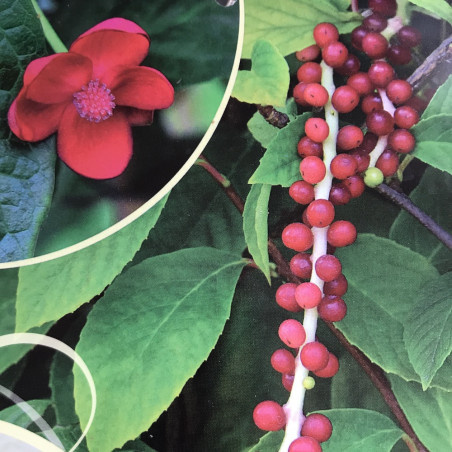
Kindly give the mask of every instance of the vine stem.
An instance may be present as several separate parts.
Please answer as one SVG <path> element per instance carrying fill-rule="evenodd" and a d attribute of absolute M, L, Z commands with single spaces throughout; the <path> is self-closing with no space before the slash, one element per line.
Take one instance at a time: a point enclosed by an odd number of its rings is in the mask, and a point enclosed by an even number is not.
<path fill-rule="evenodd" d="M 324 322 L 337 338 L 341 344 L 352 356 L 368 376 L 374 385 L 380 392 L 384 400 L 394 415 L 407 437 L 402 438 L 409 446 L 411 452 L 429 452 L 422 444 L 412 428 L 397 400 L 384 373 L 380 367 L 370 361 L 364 353 L 350 343 L 342 333 L 330 322 Z M 221 175 L 209 161 L 202 155 L 197 163 L 204 168 L 219 185 L 240 213 L 242 214 L 244 209 L 244 202 L 229 181 L 229 183 L 225 184 L 225 176 Z M 291 271 L 288 263 L 274 242 L 269 239 L 268 244 L 269 254 L 276 265 L 279 276 L 285 280 L 300 285 L 302 281 L 297 278 Z"/>
<path fill-rule="evenodd" d="M 68 51 L 67 47 L 64 44 L 42 11 L 37 2 L 37 0 L 30 0 L 37 14 L 38 19 L 40 20 L 43 31 L 47 41 L 54 51 L 56 53 L 63 53 Z"/>

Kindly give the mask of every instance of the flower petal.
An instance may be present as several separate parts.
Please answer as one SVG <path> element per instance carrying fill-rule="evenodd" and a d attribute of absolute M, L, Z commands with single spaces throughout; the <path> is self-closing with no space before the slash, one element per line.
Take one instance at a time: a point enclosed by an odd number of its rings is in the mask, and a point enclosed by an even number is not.
<path fill-rule="evenodd" d="M 70 47 L 69 52 L 74 52 L 86 56 L 92 60 L 94 69 L 94 77 L 101 79 L 114 67 L 120 65 L 128 65 L 135 66 L 140 64 L 148 54 L 150 40 L 148 35 L 141 27 L 130 21 L 118 18 L 114 18 L 102 22 L 81 35 Z"/>
<path fill-rule="evenodd" d="M 45 104 L 50 104 L 71 101 L 73 94 L 81 89 L 83 85 L 90 81 L 92 74 L 92 64 L 90 60 L 84 56 L 72 53 L 62 53 L 47 63 L 28 85 L 27 95 L 28 99 Z"/>
<path fill-rule="evenodd" d="M 36 59 L 30 62 L 25 71 L 23 76 L 23 80 L 24 86 L 28 86 L 46 65 L 55 58 L 61 54 L 53 54 L 48 56 Z"/>
<path fill-rule="evenodd" d="M 115 102 L 117 105 L 128 106 L 145 110 L 152 110 L 168 108 L 174 102 L 174 88 L 162 73 L 154 69 L 147 67 L 136 67 L 132 68 L 125 68 L 116 76 L 115 81 L 111 86 L 112 91 L 115 97 Z"/>
<path fill-rule="evenodd" d="M 24 141 L 34 142 L 42 140 L 56 132 L 63 112 L 67 105 L 66 103 L 54 104 L 48 105 L 42 104 L 26 99 L 26 88 L 23 88 L 17 97 L 13 102 L 8 112 L 8 120 L 9 126 L 13 133 L 19 138 Z"/>
<path fill-rule="evenodd" d="M 130 127 L 125 114 L 117 110 L 109 119 L 97 123 L 81 118 L 73 105 L 70 105 L 63 114 L 58 132 L 58 153 L 61 159 L 72 169 L 83 176 L 95 179 L 106 179 L 116 177 L 124 171 L 132 155 L 132 139 Z"/>
<path fill-rule="evenodd" d="M 119 107 L 123 111 L 124 111 L 127 116 L 128 123 L 132 126 L 143 126 L 152 124 L 154 115 L 154 110 L 142 110 L 129 107 Z"/>

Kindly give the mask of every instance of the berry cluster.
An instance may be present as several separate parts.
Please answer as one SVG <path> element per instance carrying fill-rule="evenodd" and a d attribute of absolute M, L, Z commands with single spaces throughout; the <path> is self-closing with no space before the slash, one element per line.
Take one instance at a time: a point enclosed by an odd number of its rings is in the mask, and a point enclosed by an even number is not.
<path fill-rule="evenodd" d="M 303 403 L 305 390 L 315 386 L 309 371 L 317 377 L 333 377 L 339 369 L 339 361 L 315 336 L 318 317 L 328 322 L 339 322 L 348 312 L 343 297 L 347 290 L 347 280 L 342 271 L 341 262 L 334 254 L 336 248 L 351 245 L 357 238 L 356 228 L 348 221 L 335 219 L 335 206 L 345 204 L 363 193 L 366 186 L 375 187 L 398 170 L 399 155 L 409 153 L 415 147 L 415 139 L 409 130 L 419 119 L 419 113 L 414 107 L 412 87 L 407 81 L 397 78 L 393 65 L 407 64 L 411 59 L 411 48 L 420 43 L 419 32 L 411 27 L 402 25 L 396 15 L 397 5 L 395 0 L 370 0 L 362 24 L 351 33 L 351 49 L 341 42 L 337 28 L 332 23 L 320 23 L 313 30 L 314 44 L 296 53 L 296 57 L 303 63 L 297 71 L 298 82 L 293 89 L 293 97 L 302 108 L 314 108 L 315 115 L 306 120 L 303 136 L 297 146 L 302 180 L 294 182 L 288 192 L 295 202 L 305 206 L 301 221 L 290 224 L 283 229 L 282 238 L 284 245 L 296 253 L 289 262 L 292 274 L 305 282 L 300 283 L 286 282 L 277 289 L 276 301 L 279 306 L 292 313 L 304 312 L 304 324 L 294 319 L 284 320 L 277 331 L 281 340 L 291 351 L 285 348 L 277 349 L 271 357 L 271 366 L 282 375 L 282 385 L 292 393 L 284 407 L 273 401 L 264 401 L 255 408 L 253 418 L 260 429 L 271 431 L 286 429 L 286 435 L 281 450 L 292 452 L 318 452 L 322 450 L 320 443 L 327 440 L 332 434 L 331 422 L 322 414 L 305 415 L 296 411 Z M 339 128 L 338 114 L 356 113 L 357 106 L 361 109 L 364 126 L 351 124 Z M 360 59 L 353 52 L 366 54 L 371 63 L 366 71 L 362 69 Z M 335 80 L 344 80 L 336 89 Z"/>

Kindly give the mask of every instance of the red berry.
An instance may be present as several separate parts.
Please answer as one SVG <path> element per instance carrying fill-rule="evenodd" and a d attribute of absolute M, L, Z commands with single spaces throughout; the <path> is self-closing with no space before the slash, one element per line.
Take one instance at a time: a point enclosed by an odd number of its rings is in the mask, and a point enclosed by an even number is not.
<path fill-rule="evenodd" d="M 285 283 L 278 287 L 277 291 L 275 296 L 277 304 L 284 309 L 291 312 L 299 312 L 302 310 L 296 301 L 295 296 L 295 291 L 298 284 L 290 283 Z"/>
<path fill-rule="evenodd" d="M 320 302 L 322 298 L 322 292 L 316 284 L 309 282 L 305 282 L 298 285 L 295 291 L 295 297 L 298 304 L 304 309 L 310 309 L 316 307 Z"/>
<path fill-rule="evenodd" d="M 399 127 L 403 128 L 408 129 L 415 125 L 419 120 L 419 115 L 416 110 L 409 106 L 403 106 L 399 107 L 395 110 L 394 114 L 394 118 L 395 124 Z"/>
<path fill-rule="evenodd" d="M 324 119 L 311 117 L 306 121 L 305 126 L 305 132 L 308 137 L 315 142 L 320 143 L 324 141 L 328 137 L 329 133 L 329 127 L 327 123 Z"/>
<path fill-rule="evenodd" d="M 406 65 L 411 61 L 412 57 L 411 53 L 410 48 L 402 45 L 393 44 L 389 48 L 386 56 L 389 62 L 394 65 Z"/>
<path fill-rule="evenodd" d="M 317 45 L 321 48 L 332 42 L 339 40 L 339 34 L 338 30 L 334 24 L 330 23 L 324 22 L 318 24 L 314 27 L 313 34 L 314 39 Z"/>
<path fill-rule="evenodd" d="M 340 127 L 337 137 L 337 145 L 339 149 L 348 151 L 357 147 L 362 143 L 364 136 L 362 131 L 359 127 L 352 125 L 347 125 L 341 128 Z"/>
<path fill-rule="evenodd" d="M 368 7 L 374 12 L 379 13 L 386 17 L 392 17 L 396 15 L 397 9 L 397 5 L 396 0 L 369 0 Z"/>
<path fill-rule="evenodd" d="M 342 184 L 333 184 L 333 185 L 330 191 L 329 198 L 333 205 L 343 205 L 347 204 L 350 200 L 351 199 L 351 195 L 348 189 Z"/>
<path fill-rule="evenodd" d="M 338 179 L 344 179 L 356 173 L 357 167 L 357 163 L 356 159 L 352 156 L 347 154 L 339 154 L 332 159 L 330 166 L 330 170 L 333 176 Z"/>
<path fill-rule="evenodd" d="M 352 111 L 358 104 L 360 99 L 358 92 L 348 85 L 344 85 L 337 88 L 334 92 L 332 98 L 332 103 L 335 109 L 340 113 L 348 113 Z"/>
<path fill-rule="evenodd" d="M 341 67 L 347 61 L 348 55 L 348 50 L 346 46 L 339 41 L 335 41 L 328 44 L 323 48 L 322 53 L 322 57 L 325 63 L 329 66 L 335 68 Z"/>
<path fill-rule="evenodd" d="M 353 88 L 357 92 L 360 97 L 369 94 L 373 91 L 374 87 L 367 73 L 361 72 L 357 72 L 349 77 L 346 84 Z"/>
<path fill-rule="evenodd" d="M 301 175 L 305 181 L 311 184 L 316 184 L 322 180 L 325 176 L 326 172 L 326 168 L 323 160 L 318 157 L 314 156 L 308 156 L 303 159 L 300 163 L 300 171 Z"/>
<path fill-rule="evenodd" d="M 295 55 L 298 60 L 304 62 L 312 61 L 318 58 L 320 54 L 320 48 L 315 44 L 310 46 L 309 46 L 299 51 L 297 51 Z"/>
<path fill-rule="evenodd" d="M 363 19 L 362 26 L 366 28 L 368 30 L 372 32 L 380 32 L 382 31 L 386 28 L 387 24 L 387 18 L 379 13 L 374 13 L 369 16 Z"/>
<path fill-rule="evenodd" d="M 357 73 L 359 71 L 360 67 L 360 62 L 358 58 L 354 55 L 350 53 L 349 53 L 347 58 L 343 65 L 340 66 L 336 68 L 335 67 L 335 71 L 340 74 L 346 76 L 350 76 Z"/>
<path fill-rule="evenodd" d="M 295 348 L 299 348 L 305 341 L 306 337 L 306 333 L 304 328 L 302 324 L 298 321 L 294 319 L 287 319 L 281 323 L 278 332 L 278 334 L 282 342 L 284 342 L 288 347 Z"/>
<path fill-rule="evenodd" d="M 348 189 L 350 192 L 352 198 L 357 198 L 362 195 L 365 190 L 365 184 L 362 177 L 359 175 L 351 175 L 344 180 L 343 183 Z"/>
<path fill-rule="evenodd" d="M 319 442 L 325 442 L 331 437 L 333 428 L 331 422 L 328 417 L 322 414 L 318 413 L 314 413 L 307 416 L 302 426 L 301 435 L 310 437 L 315 439 Z"/>
<path fill-rule="evenodd" d="M 294 375 L 284 374 L 282 374 L 282 383 L 285 389 L 290 392 L 292 389 L 293 384 L 294 380 Z"/>
<path fill-rule="evenodd" d="M 272 354 L 271 359 L 271 365 L 277 372 L 289 374 L 294 374 L 295 368 L 295 359 L 292 353 L 285 349 L 278 349 Z"/>
<path fill-rule="evenodd" d="M 296 251 L 300 252 L 305 251 L 312 247 L 313 243 L 313 237 L 311 229 L 302 223 L 292 223 L 285 227 L 282 233 L 282 240 L 285 246 Z"/>
<path fill-rule="evenodd" d="M 295 182 L 290 186 L 289 190 L 289 194 L 294 201 L 300 204 L 305 205 L 309 204 L 310 202 L 314 200 L 315 194 L 313 186 L 309 182 L 299 180 Z"/>
<path fill-rule="evenodd" d="M 306 102 L 310 105 L 314 107 L 323 107 L 327 102 L 329 98 L 328 92 L 321 84 L 317 83 L 308 83 L 303 92 L 304 98 Z"/>
<path fill-rule="evenodd" d="M 399 165 L 399 160 L 398 156 L 395 151 L 389 149 L 385 149 L 378 159 L 375 165 L 379 170 L 383 173 L 384 177 L 389 177 L 396 173 Z"/>
<path fill-rule="evenodd" d="M 306 213 L 307 219 L 311 226 L 320 228 L 328 226 L 333 221 L 335 214 L 335 210 L 333 205 L 330 201 L 323 199 L 318 199 L 311 202 L 306 209 Z"/>
<path fill-rule="evenodd" d="M 320 64 L 313 62 L 308 62 L 299 67 L 297 74 L 297 78 L 299 82 L 310 83 L 319 83 L 321 80 L 322 70 Z"/>
<path fill-rule="evenodd" d="M 311 437 L 307 436 L 303 436 L 294 440 L 289 447 L 288 452 L 322 452 L 322 448 L 317 440 Z"/>
<path fill-rule="evenodd" d="M 391 114 L 384 110 L 379 110 L 371 112 L 367 115 L 366 119 L 366 123 L 368 130 L 376 135 L 380 136 L 387 135 L 394 130 L 394 119 Z"/>
<path fill-rule="evenodd" d="M 368 71 L 368 75 L 373 85 L 379 88 L 383 88 L 387 86 L 392 79 L 393 81 L 395 74 L 394 70 L 392 66 L 384 61 L 377 61 L 371 65 Z"/>
<path fill-rule="evenodd" d="M 306 253 L 298 253 L 292 257 L 290 261 L 290 268 L 292 273 L 296 276 L 303 279 L 310 279 L 312 271 L 311 255 Z"/>
<path fill-rule="evenodd" d="M 342 247 L 350 245 L 356 240 L 357 234 L 355 226 L 351 222 L 344 220 L 339 220 L 331 224 L 327 232 L 327 239 L 330 244 L 335 247 Z"/>
<path fill-rule="evenodd" d="M 374 111 L 382 110 L 383 108 L 383 104 L 380 95 L 377 93 L 370 93 L 372 94 L 365 95 L 362 100 L 361 107 L 362 111 L 367 115 Z"/>
<path fill-rule="evenodd" d="M 342 272 L 342 266 L 338 258 L 330 254 L 326 254 L 321 256 L 316 260 L 315 267 L 316 272 L 319 278 L 326 282 L 331 281 L 337 278 Z"/>
<path fill-rule="evenodd" d="M 311 371 L 318 371 L 324 368 L 328 363 L 329 353 L 326 347 L 322 344 L 318 342 L 312 342 L 305 344 L 301 350 L 300 357 L 302 363 L 305 368 Z"/>
<path fill-rule="evenodd" d="M 265 401 L 258 404 L 255 408 L 253 412 L 253 419 L 257 427 L 263 430 L 268 431 L 275 431 L 280 430 L 284 427 L 286 423 L 286 419 L 285 414 L 283 409 L 280 405 L 273 401 Z"/>
<path fill-rule="evenodd" d="M 397 33 L 397 37 L 401 45 L 411 47 L 415 47 L 420 44 L 422 37 L 421 33 L 415 28 L 411 26 L 403 26 Z"/>
<path fill-rule="evenodd" d="M 344 295 L 347 291 L 348 287 L 348 283 L 346 278 L 343 274 L 338 276 L 335 280 L 329 282 L 325 282 L 323 290 L 325 295 L 335 295 L 340 297 Z"/>
<path fill-rule="evenodd" d="M 406 154 L 410 152 L 414 149 L 415 145 L 415 139 L 413 135 L 408 130 L 404 129 L 397 129 L 392 132 L 388 137 L 388 144 L 391 148 L 397 152 Z"/>
<path fill-rule="evenodd" d="M 347 310 L 346 304 L 342 298 L 332 295 L 328 295 L 323 297 L 318 307 L 318 311 L 319 315 L 323 320 L 331 322 L 336 322 L 341 320 L 345 317 Z"/>
<path fill-rule="evenodd" d="M 322 143 L 315 142 L 308 137 L 304 136 L 299 140 L 297 147 L 298 154 L 302 157 L 312 156 L 321 157 L 323 156 L 323 147 Z"/>
<path fill-rule="evenodd" d="M 386 89 L 386 93 L 388 97 L 394 104 L 399 105 L 406 102 L 412 95 L 412 87 L 409 82 L 404 80 L 394 79 L 387 85 Z"/>
<path fill-rule="evenodd" d="M 358 26 L 352 31 L 351 36 L 351 44 L 358 50 L 362 51 L 362 43 L 363 39 L 369 32 L 366 28 L 362 26 Z"/>
<path fill-rule="evenodd" d="M 322 369 L 314 372 L 315 375 L 322 378 L 330 378 L 332 377 L 338 372 L 339 368 L 339 362 L 337 358 L 334 354 L 330 353 L 329 352 L 328 362 L 326 366 Z"/>
<path fill-rule="evenodd" d="M 296 103 L 302 106 L 308 106 L 309 104 L 305 101 L 304 96 L 304 91 L 307 85 L 306 83 L 300 82 L 293 88 L 293 96 Z"/>
<path fill-rule="evenodd" d="M 379 33 L 373 32 L 368 32 L 363 38 L 361 43 L 363 51 L 372 59 L 376 59 L 383 58 L 386 54 L 389 46 L 387 40 L 384 36 Z"/>

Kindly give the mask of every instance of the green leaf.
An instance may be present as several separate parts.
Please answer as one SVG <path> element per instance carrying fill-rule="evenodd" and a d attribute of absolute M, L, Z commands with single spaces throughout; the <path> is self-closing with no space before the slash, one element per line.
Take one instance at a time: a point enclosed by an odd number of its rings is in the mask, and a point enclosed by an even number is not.
<path fill-rule="evenodd" d="M 166 197 L 136 220 L 114 234 L 88 247 L 71 254 L 53 260 L 42 262 L 32 266 L 21 267 L 19 271 L 19 283 L 17 291 L 16 315 L 16 331 L 26 331 L 33 327 L 55 320 L 73 311 L 103 291 L 104 289 L 133 257 L 150 230 L 156 223 L 166 202 Z"/>
<path fill-rule="evenodd" d="M 271 189 L 271 185 L 254 184 L 252 187 L 246 201 L 243 214 L 243 228 L 248 249 L 255 262 L 262 271 L 270 285 L 270 273 L 268 249 L 268 206 Z"/>
<path fill-rule="evenodd" d="M 310 113 L 304 113 L 285 127 L 279 131 L 270 143 L 266 152 L 261 160 L 257 169 L 251 177 L 249 183 L 254 184 L 258 183 L 261 184 L 280 185 L 284 187 L 289 187 L 294 182 L 301 179 L 299 168 L 300 160 L 297 153 L 297 146 L 298 142 L 304 134 L 304 124 L 311 115 Z"/>
<path fill-rule="evenodd" d="M 252 66 L 250 71 L 243 70 L 238 72 L 232 95 L 240 101 L 254 104 L 278 106 L 285 106 L 290 79 L 288 64 L 275 46 L 268 41 L 261 39 L 255 43 L 251 56 L 251 60 Z"/>
<path fill-rule="evenodd" d="M 256 112 L 248 122 L 247 126 L 249 130 L 255 139 L 265 148 L 267 148 L 271 141 L 276 135 L 278 133 L 279 129 L 268 123 L 259 112 Z M 285 107 L 279 108 L 277 110 L 288 115 L 290 121 L 295 120 L 296 118 L 297 108 L 293 98 L 290 98 Z"/>
<path fill-rule="evenodd" d="M 452 351 L 452 273 L 448 273 L 439 278 L 433 280 L 420 289 L 419 293 L 415 300 L 415 305 L 405 323 L 404 339 L 410 360 L 414 368 L 421 378 L 421 382 L 424 389 L 428 387 L 437 371 L 442 365 L 447 357 Z"/>
<path fill-rule="evenodd" d="M 450 421 L 452 418 L 452 392 L 448 392 L 435 388 L 431 388 L 424 392 L 420 385 L 414 382 L 407 382 L 399 378 L 394 375 L 390 375 L 391 386 L 398 401 L 409 422 L 421 441 L 430 452 L 442 452 L 452 449 L 452 426 Z"/>
<path fill-rule="evenodd" d="M 170 404 L 179 393 L 184 385 L 210 353 L 223 329 L 229 314 L 236 283 L 245 262 L 234 255 L 209 248 L 192 248 L 148 259 L 133 267 L 118 277 L 91 312 L 76 349 L 92 373 L 96 386 L 98 400 L 96 416 L 87 438 L 89 448 L 101 452 L 120 446 L 147 429 Z M 81 372 L 75 371 L 75 388 L 76 410 L 81 420 L 82 425 L 86 425 L 91 407 L 86 385 Z"/>
<path fill-rule="evenodd" d="M 278 431 L 276 432 L 270 432 L 264 435 L 255 446 L 247 450 L 247 452 L 273 452 L 279 449 L 284 437 L 284 431 Z"/>
<path fill-rule="evenodd" d="M 447 21 L 452 25 L 452 7 L 448 4 L 446 0 L 410 0 L 410 2 L 416 5 L 421 7 L 429 12 L 433 13 L 437 17 L 440 19 L 443 19 Z"/>
<path fill-rule="evenodd" d="M 452 254 L 448 248 L 444 245 L 430 232 L 421 224 L 405 211 L 401 210 L 398 216 L 391 227 L 390 234 L 390 238 L 407 247 L 425 256 L 431 263 L 437 267 L 440 272 L 450 271 L 452 268 Z M 427 168 L 418 185 L 410 194 L 410 198 L 413 202 L 416 205 L 437 222 L 441 227 L 447 231 L 452 231 L 452 217 L 444 206 L 449 206 L 452 202 L 452 177 L 447 173 L 431 168 Z"/>
<path fill-rule="evenodd" d="M 403 433 L 390 419 L 383 415 L 374 411 L 359 409 L 338 409 L 334 410 L 319 411 L 329 418 L 333 426 L 333 432 L 331 438 L 326 442 L 321 444 L 323 452 L 335 452 L 339 451 L 356 452 L 390 452 L 394 445 L 401 437 Z"/>
<path fill-rule="evenodd" d="M 24 144 L 13 138 L 7 122 L 7 113 L 10 105 L 22 85 L 23 72 L 30 61 L 45 54 L 45 42 L 41 27 L 33 7 L 28 0 L 3 1 L 0 10 L 0 56 L 1 60 L 0 77 L 0 217 L 1 221 L 0 234 L 0 262 L 20 260 L 32 257 L 40 224 L 43 220 L 50 204 L 54 181 L 54 163 L 56 158 L 54 140 L 50 139 L 38 144 Z"/>
<path fill-rule="evenodd" d="M 420 121 L 412 129 L 416 138 L 416 147 L 413 155 L 429 165 L 452 174 L 452 132 L 450 128 L 450 123 L 452 119 L 452 105 L 451 101 L 452 89 L 452 76 L 449 76 L 448 80 L 438 89 L 422 116 Z"/>
<path fill-rule="evenodd" d="M 314 43 L 312 32 L 316 24 L 320 22 L 331 22 L 335 24 L 341 33 L 351 32 L 356 26 L 360 25 L 362 18 L 358 14 L 339 10 L 337 6 L 344 7 L 345 2 L 332 4 L 329 0 L 318 0 L 314 2 L 307 0 L 286 0 L 282 1 L 266 0 L 247 0 L 245 11 L 245 39 L 242 54 L 242 58 L 249 58 L 254 44 L 258 39 L 266 39 L 272 42 L 284 56 L 294 52 Z"/>
<path fill-rule="evenodd" d="M 21 408 L 16 404 L 15 404 L 1 411 L 0 412 L 0 420 L 19 426 L 23 428 L 27 428 L 34 423 L 33 419 Z M 26 402 L 42 417 L 47 409 L 50 405 L 50 400 L 46 399 L 38 399 L 34 400 L 30 400 Z"/>
<path fill-rule="evenodd" d="M 410 364 L 403 337 L 403 327 L 407 317 L 413 308 L 413 299 L 417 298 L 420 289 L 438 276 L 436 269 L 422 256 L 389 240 L 369 234 L 360 234 L 355 245 L 338 250 L 337 254 L 341 261 L 349 284 L 349 289 L 345 298 L 348 308 L 347 316 L 336 325 L 352 344 L 357 346 L 374 362 L 388 372 L 394 373 L 404 378 L 419 381 L 419 377 Z"/>

